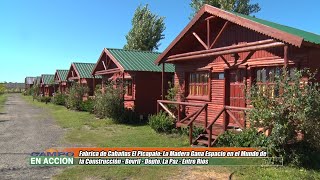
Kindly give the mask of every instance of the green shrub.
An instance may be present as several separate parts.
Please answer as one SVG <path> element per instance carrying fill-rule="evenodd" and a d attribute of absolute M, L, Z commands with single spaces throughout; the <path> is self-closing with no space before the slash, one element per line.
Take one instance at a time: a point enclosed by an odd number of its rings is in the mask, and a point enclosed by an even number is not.
<path fill-rule="evenodd" d="M 142 119 L 141 121 L 139 115 L 135 112 L 133 111 L 135 110 L 125 108 L 121 117 L 120 116 L 120 121 L 118 122 L 129 124 L 141 124 L 146 122 Z"/>
<path fill-rule="evenodd" d="M 81 85 L 77 83 L 74 83 L 71 87 L 69 91 L 69 93 L 68 97 L 66 101 L 66 107 L 73 110 L 80 110 L 80 105 L 83 101 L 83 96 L 89 92 L 89 88 L 86 86 Z"/>
<path fill-rule="evenodd" d="M 114 88 L 114 85 L 111 83 L 105 87 L 105 93 L 101 93 L 100 90 L 97 90 L 96 93 L 95 101 L 94 110 L 96 117 L 101 118 L 110 118 L 117 122 L 121 122 L 124 120 L 120 117 L 123 117 L 124 109 L 123 91 L 118 88 Z"/>
<path fill-rule="evenodd" d="M 258 131 L 257 130 L 253 128 L 248 128 L 250 129 L 246 129 L 241 132 L 237 132 L 227 131 L 218 137 L 216 145 L 222 147 L 267 147 L 269 142 L 267 137 L 262 133 L 258 133 Z"/>
<path fill-rule="evenodd" d="M 66 102 L 66 100 L 68 97 L 68 95 L 58 92 L 57 91 L 54 95 L 53 99 L 52 97 L 52 102 L 57 105 L 61 105 L 65 106 Z"/>
<path fill-rule="evenodd" d="M 89 99 L 80 103 L 79 109 L 80 111 L 84 111 L 92 113 L 94 112 L 94 100 L 89 98 Z"/>
<path fill-rule="evenodd" d="M 162 132 L 171 133 L 172 131 L 175 127 L 174 119 L 167 115 L 165 112 L 161 111 L 157 114 L 149 116 L 149 123 L 150 127 L 156 131 L 157 132 Z"/>
<path fill-rule="evenodd" d="M 169 87 L 167 91 L 167 95 L 165 97 L 167 100 L 172 101 L 177 101 L 178 89 L 178 87 L 173 85 L 170 81 L 168 84 Z M 167 107 L 173 112 L 175 112 L 177 109 L 177 105 L 173 104 L 167 104 Z"/>
<path fill-rule="evenodd" d="M 23 94 L 26 96 L 30 96 L 34 94 L 34 87 L 30 87 L 32 88 L 27 88 L 29 89 L 25 90 Z"/>
<path fill-rule="evenodd" d="M 51 97 L 41 96 L 39 96 L 38 99 L 39 102 L 45 102 L 47 104 L 49 102 L 51 102 Z"/>
<path fill-rule="evenodd" d="M 307 69 L 290 74 L 286 69 L 284 69 L 282 75 L 276 76 L 275 79 L 275 86 L 265 86 L 264 88 L 260 88 L 257 86 L 253 87 L 250 96 L 250 101 L 254 108 L 249 112 L 250 124 L 254 127 L 262 127 L 271 129 L 272 132 L 269 138 L 269 152 L 273 156 L 278 157 L 280 156 L 284 158 L 285 163 L 292 163 L 297 165 L 306 164 L 315 151 L 320 151 L 320 98 L 319 85 L 314 82 L 315 73 L 312 73 Z M 300 133 L 304 135 L 303 139 L 298 138 Z M 306 82 L 302 82 L 301 79 L 306 79 Z M 274 93 L 274 98 L 269 95 Z M 301 153 L 302 149 L 306 152 Z M 300 148 L 303 144 L 304 148 Z"/>
<path fill-rule="evenodd" d="M 204 133 L 205 131 L 205 129 L 201 127 L 197 127 L 193 126 L 192 136 L 193 138 L 197 138 L 199 135 Z M 179 131 L 180 133 L 185 135 L 189 136 L 189 126 L 187 127 L 181 127 Z"/>
<path fill-rule="evenodd" d="M 0 84 L 0 95 L 5 93 L 7 90 L 4 84 Z"/>

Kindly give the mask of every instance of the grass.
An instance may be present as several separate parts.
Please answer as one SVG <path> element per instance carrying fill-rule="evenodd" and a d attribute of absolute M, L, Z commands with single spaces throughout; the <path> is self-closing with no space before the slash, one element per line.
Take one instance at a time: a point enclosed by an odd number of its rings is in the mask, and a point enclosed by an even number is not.
<path fill-rule="evenodd" d="M 0 97 L 0 112 L 3 112 L 4 105 L 7 99 L 7 94 L 1 94 Z"/>
<path fill-rule="evenodd" d="M 65 136 L 65 140 L 67 143 L 76 144 L 82 146 L 109 147 L 184 147 L 189 146 L 187 136 L 173 134 L 175 135 L 158 134 L 147 125 L 142 125 L 138 126 L 118 124 L 109 119 L 96 119 L 92 114 L 85 112 L 71 111 L 62 106 L 58 106 L 50 103 L 48 104 L 32 101 L 32 98 L 27 96 L 22 96 L 26 101 L 38 107 L 43 108 L 54 118 L 61 127 L 69 129 L 68 130 Z M 155 176 L 164 178 L 174 175 L 177 170 L 179 170 L 179 167 L 115 167 L 95 167 L 75 166 L 77 167 L 68 168 L 54 178 L 59 179 L 79 179 L 77 178 L 84 179 L 92 177 L 97 177 L 105 179 L 123 179 L 129 177 L 135 179 L 151 179 Z"/>
<path fill-rule="evenodd" d="M 111 147 L 189 147 L 187 136 L 159 134 L 154 131 L 147 125 L 137 126 L 117 124 L 108 119 L 96 119 L 93 115 L 86 112 L 69 111 L 65 107 L 42 103 L 35 101 L 33 102 L 31 97 L 22 96 L 26 101 L 38 107 L 43 108 L 51 115 L 52 115 L 60 126 L 68 130 L 65 136 L 65 141 L 69 143 L 84 146 Z M 210 179 L 214 178 L 219 179 L 228 179 L 229 175 L 233 172 L 233 179 L 320 179 L 320 171 L 302 169 L 291 167 L 201 167 L 160 167 L 108 166 L 74 166 L 63 170 L 62 172 L 54 177 L 56 179 L 156 179 Z"/>

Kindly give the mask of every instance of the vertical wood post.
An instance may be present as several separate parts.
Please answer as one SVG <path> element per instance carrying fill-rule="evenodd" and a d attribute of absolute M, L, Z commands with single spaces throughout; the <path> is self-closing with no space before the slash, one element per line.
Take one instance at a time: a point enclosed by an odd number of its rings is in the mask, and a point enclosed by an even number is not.
<path fill-rule="evenodd" d="M 193 123 L 191 123 L 189 127 L 189 142 L 191 146 L 193 142 L 192 141 L 192 137 L 193 127 Z"/>
<path fill-rule="evenodd" d="M 288 64 L 288 45 L 285 45 L 284 48 L 284 67 L 287 68 Z"/>
<path fill-rule="evenodd" d="M 95 87 L 96 89 L 95 85 L 96 87 L 95 80 L 95 75 L 93 75 L 93 97 L 95 94 L 94 95 L 95 92 Z"/>
<path fill-rule="evenodd" d="M 208 19 L 207 22 L 207 47 L 211 47 L 210 46 L 210 19 Z M 211 48 L 209 48 L 209 49 L 210 49 Z"/>
<path fill-rule="evenodd" d="M 165 67 L 165 63 L 162 63 L 162 100 L 164 100 L 164 75 Z"/>
<path fill-rule="evenodd" d="M 208 147 L 211 147 L 212 135 L 212 126 L 210 126 L 209 129 L 209 134 L 208 143 Z"/>
<path fill-rule="evenodd" d="M 125 74 L 126 73 L 122 72 L 122 88 L 123 98 L 124 101 L 125 97 L 125 91 L 124 93 L 125 90 L 124 85 L 125 87 L 124 82 L 124 78 Z"/>
<path fill-rule="evenodd" d="M 208 124 L 208 103 L 205 107 L 205 130 Z"/>
<path fill-rule="evenodd" d="M 228 119 L 226 111 L 224 111 L 223 114 L 223 131 L 226 131 L 228 125 L 227 121 Z"/>
<path fill-rule="evenodd" d="M 177 107 L 177 111 L 178 115 L 177 122 L 180 122 L 181 118 L 180 108 L 180 104 L 178 104 Z"/>

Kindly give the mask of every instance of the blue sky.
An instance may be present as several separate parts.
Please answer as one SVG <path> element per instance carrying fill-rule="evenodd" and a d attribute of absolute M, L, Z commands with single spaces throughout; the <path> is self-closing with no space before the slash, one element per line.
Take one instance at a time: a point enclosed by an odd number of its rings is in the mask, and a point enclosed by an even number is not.
<path fill-rule="evenodd" d="M 125 36 L 131 27 L 131 19 L 135 10 L 139 4 L 144 4 L 148 3 L 151 11 L 161 16 L 165 16 L 166 29 L 164 33 L 166 38 L 161 41 L 161 45 L 159 51 L 163 51 L 188 23 L 191 10 L 189 4 L 190 0 L 129 0 L 125 1 L 97 0 L 14 0 L 0 0 L 0 82 L 23 82 L 26 76 L 37 76 L 41 74 L 53 74 L 56 69 L 69 69 L 71 62 L 96 62 L 101 52 L 104 47 L 122 48 L 126 41 Z M 259 2 L 262 9 L 259 13 L 255 14 L 257 17 L 320 34 L 319 13 L 320 0 L 308 0 L 305 4 L 300 1 L 284 0 L 255 0 L 252 2 Z"/>

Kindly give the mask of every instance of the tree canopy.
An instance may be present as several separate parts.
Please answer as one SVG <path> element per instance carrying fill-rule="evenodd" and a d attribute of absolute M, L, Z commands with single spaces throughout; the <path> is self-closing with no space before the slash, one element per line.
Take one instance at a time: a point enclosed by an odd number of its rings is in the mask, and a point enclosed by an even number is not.
<path fill-rule="evenodd" d="M 212 6 L 226 10 L 236 12 L 247 15 L 254 13 L 259 12 L 261 9 L 258 3 L 252 4 L 251 5 L 250 0 L 191 0 L 191 1 L 190 5 L 193 11 L 191 15 L 191 18 L 197 13 L 204 4 L 212 5 Z"/>
<path fill-rule="evenodd" d="M 132 22 L 132 27 L 131 29 L 126 36 L 127 42 L 127 43 L 124 47 L 124 49 L 133 50 L 152 51 L 157 50 L 160 44 L 159 41 L 164 38 L 163 30 L 164 31 L 165 30 L 164 17 L 159 17 L 158 15 L 154 14 L 149 10 L 148 5 L 143 6 L 142 8 L 141 4 L 136 10 L 133 17 Z"/>

